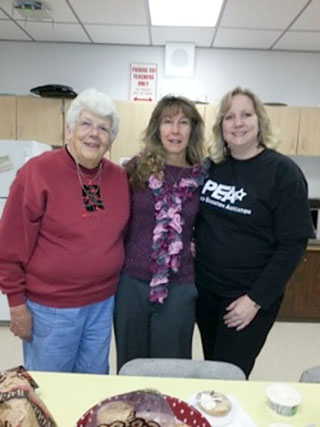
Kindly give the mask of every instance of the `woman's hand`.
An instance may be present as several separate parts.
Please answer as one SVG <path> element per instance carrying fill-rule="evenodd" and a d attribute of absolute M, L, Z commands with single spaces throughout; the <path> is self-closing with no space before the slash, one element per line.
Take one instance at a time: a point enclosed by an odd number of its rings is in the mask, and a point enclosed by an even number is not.
<path fill-rule="evenodd" d="M 26 305 L 27 304 L 23 304 L 18 306 L 12 307 L 10 309 L 11 320 L 10 325 L 10 329 L 14 335 L 19 337 L 24 340 L 28 341 L 31 339 L 32 329 L 32 318 L 31 314 Z"/>
<path fill-rule="evenodd" d="M 247 295 L 243 295 L 235 300 L 230 304 L 226 307 L 227 313 L 223 318 L 226 326 L 230 328 L 236 328 L 237 332 L 247 327 L 256 315 L 259 309 L 256 303 L 252 300 Z"/>

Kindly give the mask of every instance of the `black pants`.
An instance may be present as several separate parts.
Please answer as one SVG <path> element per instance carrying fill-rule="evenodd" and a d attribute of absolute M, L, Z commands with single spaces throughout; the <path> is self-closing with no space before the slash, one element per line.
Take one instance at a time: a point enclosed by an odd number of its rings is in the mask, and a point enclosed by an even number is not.
<path fill-rule="evenodd" d="M 192 340 L 195 322 L 195 305 L 198 292 L 194 284 L 186 284 L 168 283 L 168 296 L 162 304 L 149 302 L 149 282 L 122 275 L 118 288 L 115 300 L 114 324 L 117 354 L 117 369 L 119 370 L 124 363 L 135 358 L 192 358 Z"/>
<path fill-rule="evenodd" d="M 234 328 L 229 328 L 224 324 L 223 317 L 226 313 L 226 307 L 236 298 L 230 299 L 220 297 L 199 287 L 199 296 L 197 302 L 196 317 L 201 337 L 205 360 L 218 360 L 232 363 L 240 367 L 244 372 L 248 378 L 253 368 L 256 358 L 260 352 L 266 340 L 268 334 L 275 320 L 281 304 L 282 298 L 276 301 L 272 307 L 268 310 L 260 309 L 255 317 L 252 321 L 245 329 L 238 331 Z"/>

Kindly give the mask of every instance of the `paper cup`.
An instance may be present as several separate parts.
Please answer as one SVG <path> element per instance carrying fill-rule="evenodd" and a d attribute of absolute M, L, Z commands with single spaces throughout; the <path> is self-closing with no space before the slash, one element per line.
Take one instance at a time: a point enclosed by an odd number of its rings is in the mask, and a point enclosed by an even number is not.
<path fill-rule="evenodd" d="M 277 413 L 281 415 L 290 416 L 294 415 L 297 411 L 298 406 L 302 400 L 301 395 L 297 390 L 285 384 L 276 383 L 269 385 L 266 389 L 266 395 L 268 399 L 268 403 L 269 407 Z"/>

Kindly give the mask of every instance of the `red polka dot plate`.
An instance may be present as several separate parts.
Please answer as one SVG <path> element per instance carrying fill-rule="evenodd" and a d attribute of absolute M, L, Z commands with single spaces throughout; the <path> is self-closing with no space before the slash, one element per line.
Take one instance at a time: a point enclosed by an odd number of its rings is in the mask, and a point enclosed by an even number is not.
<path fill-rule="evenodd" d="M 180 421 L 192 427 L 210 427 L 210 425 L 206 418 L 198 411 L 194 407 L 190 406 L 182 400 L 169 396 L 164 396 L 169 404 L 176 418 Z"/>
<path fill-rule="evenodd" d="M 174 397 L 163 395 L 169 405 L 177 420 L 191 427 L 210 427 L 210 424 L 206 418 L 197 410 L 194 407 L 190 406 L 184 401 Z M 97 404 L 85 412 L 85 414 L 77 421 L 76 427 L 87 427 L 95 425 L 94 421 L 96 416 L 97 411 L 101 408 L 101 406 L 115 399 L 115 395 L 102 401 Z"/>

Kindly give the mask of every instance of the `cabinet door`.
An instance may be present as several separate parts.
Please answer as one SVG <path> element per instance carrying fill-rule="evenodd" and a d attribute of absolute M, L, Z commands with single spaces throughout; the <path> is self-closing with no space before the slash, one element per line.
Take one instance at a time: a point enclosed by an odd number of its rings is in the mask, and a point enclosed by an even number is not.
<path fill-rule="evenodd" d="M 72 99 L 64 99 L 63 102 L 63 144 L 66 144 L 66 115 L 71 103 L 74 100 Z"/>
<path fill-rule="evenodd" d="M 320 321 L 320 251 L 314 251 L 308 250 L 303 258 L 300 262 L 295 272 L 287 285 L 283 302 L 278 316 L 278 320 L 305 321 Z"/>
<path fill-rule="evenodd" d="M 298 150 L 297 154 L 301 155 L 316 156 L 320 156 L 320 108 L 301 108 L 300 126 L 299 135 L 299 139 Z"/>
<path fill-rule="evenodd" d="M 155 105 L 155 103 L 122 101 L 115 101 L 115 104 L 120 117 L 119 133 L 112 145 L 111 150 L 111 160 L 114 162 L 119 164 L 121 158 L 130 158 L 137 154 L 141 150 L 142 144 L 143 133 L 148 123 Z"/>
<path fill-rule="evenodd" d="M 278 151 L 284 154 L 289 155 L 293 155 L 297 154 L 298 139 L 299 131 L 300 111 L 301 110 L 297 107 L 268 106 L 265 107 L 271 122 L 272 129 L 275 134 L 279 140 L 279 144 L 274 148 Z"/>
<path fill-rule="evenodd" d="M 17 139 L 34 140 L 52 145 L 63 145 L 63 100 L 61 99 L 26 97 L 17 97 Z"/>
<path fill-rule="evenodd" d="M 16 139 L 16 96 L 1 96 L 0 99 L 0 139 Z"/>
<path fill-rule="evenodd" d="M 217 106 L 214 104 L 209 104 L 205 105 L 204 117 L 205 125 L 205 139 L 207 150 L 208 148 L 212 142 L 212 128 L 214 123 L 216 119 L 217 111 Z"/>

